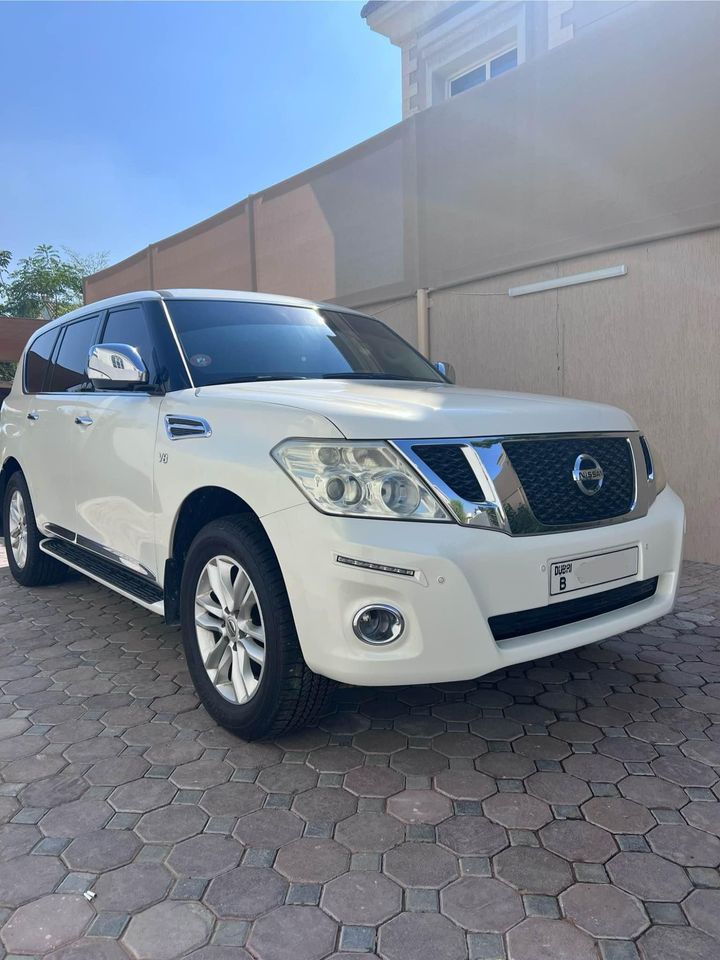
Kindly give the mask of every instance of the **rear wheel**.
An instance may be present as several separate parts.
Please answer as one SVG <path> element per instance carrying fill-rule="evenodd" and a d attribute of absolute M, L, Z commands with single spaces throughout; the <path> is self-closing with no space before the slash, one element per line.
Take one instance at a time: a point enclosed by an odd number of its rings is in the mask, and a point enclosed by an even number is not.
<path fill-rule="evenodd" d="M 331 682 L 309 670 L 302 656 L 282 575 L 268 538 L 255 518 L 235 516 L 211 522 L 198 533 L 187 554 L 181 588 L 181 609 L 183 640 L 190 674 L 207 711 L 223 726 L 246 739 L 274 736 L 315 719 L 323 704 Z"/>
<path fill-rule="evenodd" d="M 58 582 L 68 575 L 68 567 L 41 551 L 39 545 L 42 538 L 37 528 L 30 494 L 23 474 L 18 471 L 11 476 L 6 487 L 3 505 L 3 525 L 5 545 L 10 569 L 15 580 L 24 586 L 32 587 L 46 585 Z"/>

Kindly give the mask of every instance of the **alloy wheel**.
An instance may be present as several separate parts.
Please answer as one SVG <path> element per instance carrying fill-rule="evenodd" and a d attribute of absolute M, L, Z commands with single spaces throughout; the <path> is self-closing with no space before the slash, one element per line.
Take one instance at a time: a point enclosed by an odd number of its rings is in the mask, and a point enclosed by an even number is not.
<path fill-rule="evenodd" d="M 227 556 L 216 556 L 207 562 L 198 579 L 195 595 L 195 620 L 197 641 L 202 661 L 208 676 L 217 691 L 228 701 L 239 704 L 247 703 L 257 692 L 264 668 L 266 652 L 264 622 L 256 590 L 247 572 L 237 560 Z"/>
<path fill-rule="evenodd" d="M 12 494 L 9 506 L 8 526 L 11 549 L 16 563 L 19 568 L 24 568 L 27 560 L 28 541 L 27 514 L 24 500 L 20 491 L 16 489 Z"/>

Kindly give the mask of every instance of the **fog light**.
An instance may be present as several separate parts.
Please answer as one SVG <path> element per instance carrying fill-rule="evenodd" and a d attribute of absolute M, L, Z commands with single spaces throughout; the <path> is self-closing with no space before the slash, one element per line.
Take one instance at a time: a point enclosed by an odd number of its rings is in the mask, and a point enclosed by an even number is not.
<path fill-rule="evenodd" d="M 405 623 L 403 616 L 396 608 L 383 604 L 377 604 L 364 607 L 355 614 L 352 625 L 354 632 L 359 639 L 369 644 L 382 645 L 390 643 L 398 639 L 404 631 Z"/>

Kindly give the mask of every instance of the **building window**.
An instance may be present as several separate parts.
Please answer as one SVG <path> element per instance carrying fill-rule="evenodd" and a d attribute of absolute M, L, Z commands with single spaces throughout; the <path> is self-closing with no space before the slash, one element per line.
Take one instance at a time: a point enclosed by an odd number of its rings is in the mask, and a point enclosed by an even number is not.
<path fill-rule="evenodd" d="M 449 80 L 449 96 L 455 96 L 470 88 L 484 83 L 487 79 L 494 78 L 516 67 L 518 63 L 518 52 L 516 47 L 488 59 L 483 63 L 476 66 Z"/>

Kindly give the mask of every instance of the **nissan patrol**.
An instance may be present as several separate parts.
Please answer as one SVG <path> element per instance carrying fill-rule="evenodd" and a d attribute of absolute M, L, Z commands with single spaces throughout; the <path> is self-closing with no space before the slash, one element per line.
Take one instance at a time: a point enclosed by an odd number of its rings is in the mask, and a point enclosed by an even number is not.
<path fill-rule="evenodd" d="M 331 680 L 371 686 L 465 680 L 633 629 L 671 610 L 678 581 L 684 526 L 683 504 L 666 484 L 659 459 L 629 415 L 609 405 L 455 387 L 449 365 L 430 363 L 380 321 L 345 308 L 271 295 L 228 291 L 172 290 L 133 293 L 89 305 L 44 325 L 27 346 L 0 419 L 0 499 L 9 566 L 18 583 L 31 587 L 58 581 L 71 567 L 181 626 L 187 663 L 198 694 L 217 722 L 247 738 L 273 735 L 316 717 Z"/>

